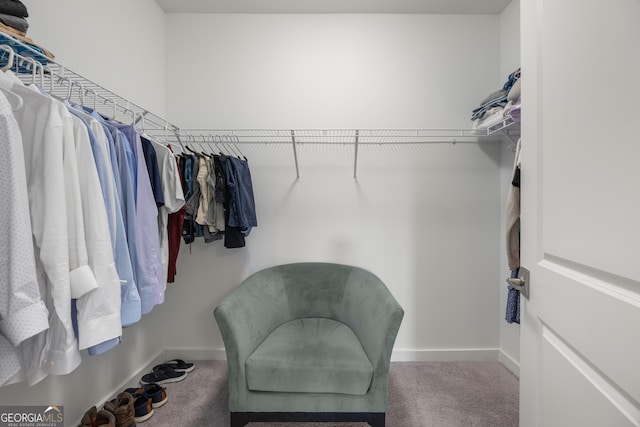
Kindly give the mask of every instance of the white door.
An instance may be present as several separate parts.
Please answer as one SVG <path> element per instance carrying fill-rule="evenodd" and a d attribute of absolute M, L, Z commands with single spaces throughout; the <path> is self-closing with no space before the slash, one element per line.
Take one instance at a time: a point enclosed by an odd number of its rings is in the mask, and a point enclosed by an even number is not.
<path fill-rule="evenodd" d="M 520 426 L 594 426 L 603 427 L 640 425 L 640 0 L 521 0 L 523 112 L 522 135 L 522 213 L 521 217 L 522 265 L 530 270 L 530 300 L 522 300 Z"/>

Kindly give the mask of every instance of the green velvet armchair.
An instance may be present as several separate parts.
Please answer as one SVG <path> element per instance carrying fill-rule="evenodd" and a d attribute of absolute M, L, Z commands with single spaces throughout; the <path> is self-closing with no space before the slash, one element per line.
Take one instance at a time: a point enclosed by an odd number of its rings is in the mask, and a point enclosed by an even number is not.
<path fill-rule="evenodd" d="M 370 272 L 357 267 L 326 263 L 295 263 L 267 268 L 250 276 L 215 309 L 214 313 L 224 341 L 228 365 L 229 387 L 229 403 L 232 427 L 242 427 L 250 422 L 325 421 L 367 422 L 373 427 L 384 427 L 386 414 L 388 376 L 391 353 L 404 312 L 382 281 Z"/>

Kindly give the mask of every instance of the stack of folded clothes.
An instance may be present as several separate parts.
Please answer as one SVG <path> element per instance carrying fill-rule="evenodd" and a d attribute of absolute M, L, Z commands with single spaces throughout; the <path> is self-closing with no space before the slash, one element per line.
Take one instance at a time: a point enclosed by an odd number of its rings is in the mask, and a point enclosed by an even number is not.
<path fill-rule="evenodd" d="M 20 0 L 0 0 L 0 28 L 4 32 L 14 35 L 25 37 L 28 29 L 29 25 L 26 19 L 28 16 L 28 12 L 26 7 Z"/>
<path fill-rule="evenodd" d="M 521 71 L 519 67 L 518 69 L 509 75 L 507 80 L 501 89 L 492 93 L 481 102 L 479 107 L 473 110 L 471 120 L 474 121 L 474 128 L 486 128 L 504 120 L 506 117 L 510 117 L 519 122 L 520 102 L 520 79 Z"/>
<path fill-rule="evenodd" d="M 26 19 L 29 15 L 26 6 L 19 0 L 0 0 L 0 32 L 7 34 L 19 40 L 28 45 L 35 50 L 49 58 L 53 59 L 54 55 L 46 49 L 38 45 L 26 36 L 29 26 Z M 19 53 L 23 55 L 26 53 L 15 44 L 9 43 L 4 40 L 0 40 L 4 44 L 8 44 L 12 47 Z M 26 56 L 34 56 L 32 55 L 24 55 Z"/>

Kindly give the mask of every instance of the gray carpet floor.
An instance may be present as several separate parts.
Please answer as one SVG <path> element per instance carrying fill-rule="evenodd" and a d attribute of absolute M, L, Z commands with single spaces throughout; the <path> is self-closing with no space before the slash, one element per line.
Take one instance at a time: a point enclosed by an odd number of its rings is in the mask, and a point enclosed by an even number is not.
<path fill-rule="evenodd" d="M 516 377 L 498 362 L 398 362 L 391 364 L 389 382 L 387 426 L 394 427 L 503 427 L 518 426 L 519 385 Z M 204 361 L 196 363 L 196 369 L 183 381 L 166 385 L 168 401 L 163 407 L 155 409 L 154 415 L 147 421 L 138 425 L 146 427 L 229 427 L 226 361 Z M 250 423 L 248 427 L 367 427 L 367 423 Z"/>

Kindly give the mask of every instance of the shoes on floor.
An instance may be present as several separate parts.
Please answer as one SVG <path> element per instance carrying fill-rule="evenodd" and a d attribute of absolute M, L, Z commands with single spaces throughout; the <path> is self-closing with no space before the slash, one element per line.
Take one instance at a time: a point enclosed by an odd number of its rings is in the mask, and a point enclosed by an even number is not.
<path fill-rule="evenodd" d="M 115 418 L 115 427 L 135 427 L 136 419 L 135 420 L 134 398 L 130 393 L 126 392 L 122 392 L 115 397 L 117 398 L 105 403 L 104 409 L 112 414 Z"/>
<path fill-rule="evenodd" d="M 167 365 L 162 364 L 157 366 L 153 368 L 152 372 L 143 376 L 140 381 L 141 385 L 152 384 L 162 384 L 181 381 L 185 379 L 187 375 L 187 372 L 179 372 L 175 370 L 171 367 Z"/>
<path fill-rule="evenodd" d="M 129 393 L 136 399 L 141 395 L 145 396 L 151 399 L 152 404 L 152 408 L 158 408 L 164 405 L 167 401 L 167 396 L 166 389 L 158 384 L 153 383 L 151 384 L 145 384 L 139 388 L 128 388 L 124 391 Z"/>
<path fill-rule="evenodd" d="M 188 372 L 186 373 L 192 372 L 195 368 L 195 364 L 191 362 L 186 362 L 181 359 L 174 359 L 167 361 L 163 364 L 172 368 L 178 372 Z"/>
<path fill-rule="evenodd" d="M 154 410 L 152 404 L 152 398 L 144 394 L 139 394 L 134 398 L 135 418 L 135 422 L 140 423 L 146 421 L 153 416 Z"/>
<path fill-rule="evenodd" d="M 80 427 L 116 427 L 116 422 L 115 418 L 113 414 L 103 409 L 103 410 L 98 411 L 96 407 L 92 406 L 82 417 Z"/>

